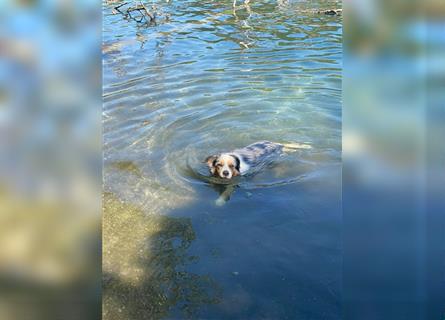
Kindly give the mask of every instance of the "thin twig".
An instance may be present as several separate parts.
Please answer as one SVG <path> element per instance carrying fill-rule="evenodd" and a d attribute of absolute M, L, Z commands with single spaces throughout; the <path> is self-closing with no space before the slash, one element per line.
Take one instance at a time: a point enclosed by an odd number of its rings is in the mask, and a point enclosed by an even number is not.
<path fill-rule="evenodd" d="M 116 10 L 122 13 L 119 9 L 120 8 L 125 5 L 129 3 L 127 2 L 125 2 L 113 8 Z"/>
<path fill-rule="evenodd" d="M 145 11 L 145 8 L 142 6 L 138 6 L 134 7 L 131 7 L 127 9 L 127 12 L 138 11 Z"/>
<path fill-rule="evenodd" d="M 142 1 L 140 2 L 146 13 L 150 18 L 150 22 L 151 21 L 155 20 L 155 16 L 151 14 L 144 4 L 143 3 Z"/>

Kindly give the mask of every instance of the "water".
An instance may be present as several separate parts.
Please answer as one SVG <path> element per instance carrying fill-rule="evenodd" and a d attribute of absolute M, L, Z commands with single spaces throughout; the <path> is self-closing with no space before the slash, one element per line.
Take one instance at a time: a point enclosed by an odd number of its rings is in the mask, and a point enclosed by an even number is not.
<path fill-rule="evenodd" d="M 111 12 L 114 5 L 105 3 L 103 11 L 103 61 L 104 212 L 103 236 L 104 242 L 104 317 L 110 319 L 340 319 L 341 251 L 340 171 L 341 137 L 341 72 L 342 40 L 341 17 L 314 13 L 318 9 L 339 8 L 340 3 L 332 1 L 253 1 L 248 7 L 232 12 L 231 1 L 188 1 L 156 2 L 159 17 L 157 25 L 145 25 Z M 260 140 L 288 143 L 309 143 L 313 149 L 284 154 L 254 176 L 238 179 L 227 202 L 218 207 L 214 202 L 227 186 L 209 178 L 203 161 L 208 155 L 241 147 Z"/>

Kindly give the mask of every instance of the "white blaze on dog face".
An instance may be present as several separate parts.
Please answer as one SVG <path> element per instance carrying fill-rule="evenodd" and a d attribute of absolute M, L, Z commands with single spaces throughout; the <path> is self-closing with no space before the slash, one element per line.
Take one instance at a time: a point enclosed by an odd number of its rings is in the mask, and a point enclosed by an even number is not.
<path fill-rule="evenodd" d="M 232 155 L 228 154 L 222 154 L 218 156 L 212 156 L 207 158 L 206 161 L 211 173 L 225 179 L 230 179 L 235 176 L 239 175 L 239 166 L 240 166 L 238 158 Z"/>

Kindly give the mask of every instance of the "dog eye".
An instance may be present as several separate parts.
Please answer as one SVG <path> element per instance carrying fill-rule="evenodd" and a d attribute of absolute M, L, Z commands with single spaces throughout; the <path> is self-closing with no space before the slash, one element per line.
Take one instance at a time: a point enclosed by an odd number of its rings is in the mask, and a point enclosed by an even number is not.
<path fill-rule="evenodd" d="M 232 168 L 235 166 L 232 164 L 230 164 L 229 167 Z"/>
<path fill-rule="evenodd" d="M 222 167 L 222 164 L 217 164 L 216 167 Z"/>

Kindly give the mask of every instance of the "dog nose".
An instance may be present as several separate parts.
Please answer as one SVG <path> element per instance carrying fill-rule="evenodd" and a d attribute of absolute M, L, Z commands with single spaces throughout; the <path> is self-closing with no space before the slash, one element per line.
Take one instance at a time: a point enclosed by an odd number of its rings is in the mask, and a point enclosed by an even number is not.
<path fill-rule="evenodd" d="M 230 175 L 229 174 L 229 171 L 225 170 L 224 172 L 223 170 L 223 175 L 226 176 Z"/>

